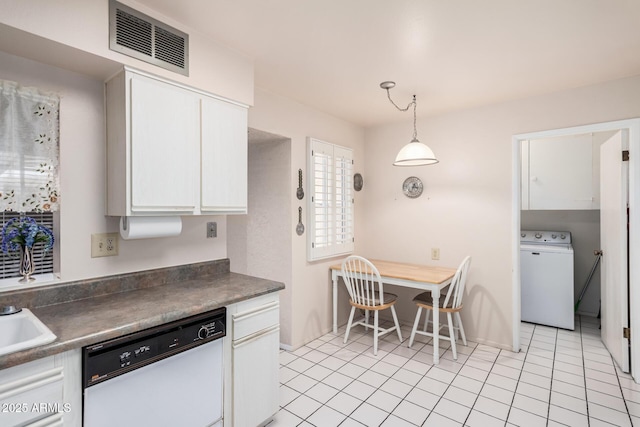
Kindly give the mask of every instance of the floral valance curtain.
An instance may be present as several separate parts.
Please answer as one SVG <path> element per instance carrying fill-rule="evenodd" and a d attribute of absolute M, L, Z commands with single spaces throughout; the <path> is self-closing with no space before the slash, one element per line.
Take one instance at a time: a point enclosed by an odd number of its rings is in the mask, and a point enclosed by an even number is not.
<path fill-rule="evenodd" d="M 59 203 L 59 181 L 58 176 L 59 154 L 59 97 L 54 94 L 46 93 L 32 87 L 23 87 L 12 81 L 0 80 L 0 211 L 30 212 L 35 211 L 57 211 Z"/>

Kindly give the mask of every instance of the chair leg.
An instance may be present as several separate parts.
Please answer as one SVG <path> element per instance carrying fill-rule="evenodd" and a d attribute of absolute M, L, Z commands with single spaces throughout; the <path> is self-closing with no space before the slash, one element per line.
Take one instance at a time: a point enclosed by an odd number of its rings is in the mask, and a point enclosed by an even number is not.
<path fill-rule="evenodd" d="M 423 328 L 423 332 L 427 332 L 428 325 L 430 317 L 430 314 L 431 310 L 429 309 L 425 309 L 425 320 Z"/>
<path fill-rule="evenodd" d="M 370 312 L 369 310 L 365 310 L 365 321 L 366 325 L 365 328 L 365 332 L 370 326 L 369 322 L 370 316 Z"/>
<path fill-rule="evenodd" d="M 447 317 L 449 332 L 449 337 L 451 344 L 452 351 L 454 360 L 457 360 L 456 339 L 454 331 L 453 320 L 452 316 L 450 312 L 447 312 Z"/>
<path fill-rule="evenodd" d="M 466 337 L 464 331 L 463 325 L 461 319 L 460 313 L 456 311 L 455 315 L 457 320 L 458 328 L 460 332 L 462 339 L 464 345 L 466 346 L 467 344 Z"/>
<path fill-rule="evenodd" d="M 346 344 L 348 339 L 349 333 L 352 325 L 353 319 L 355 312 L 355 307 L 352 306 L 347 326 L 343 343 L 345 343 Z"/>
<path fill-rule="evenodd" d="M 418 306 L 418 308 L 415 320 L 412 329 L 411 333 L 408 347 L 410 348 L 412 346 L 415 336 L 417 329 L 419 325 L 422 309 L 422 307 Z"/>
<path fill-rule="evenodd" d="M 374 313 L 374 356 L 377 355 L 378 343 L 378 336 L 379 332 L 378 327 L 378 314 L 379 310 L 375 310 Z"/>
<path fill-rule="evenodd" d="M 399 339 L 400 343 L 402 343 L 402 338 L 401 334 L 400 325 L 397 316 L 394 306 L 390 306 L 391 310 L 394 321 Z"/>

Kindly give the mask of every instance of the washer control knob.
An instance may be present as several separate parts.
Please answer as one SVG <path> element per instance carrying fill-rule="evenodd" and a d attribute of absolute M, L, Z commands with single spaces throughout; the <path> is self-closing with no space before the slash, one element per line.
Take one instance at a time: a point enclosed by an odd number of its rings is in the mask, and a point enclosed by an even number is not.
<path fill-rule="evenodd" d="M 552 239 L 556 239 L 557 237 L 557 235 L 556 234 L 552 234 L 551 237 Z"/>
<path fill-rule="evenodd" d="M 540 239 L 542 236 L 542 234 L 540 233 L 536 233 L 535 236 L 536 239 Z"/>
<path fill-rule="evenodd" d="M 566 237 L 566 235 L 565 234 L 561 234 L 560 237 L 560 238 L 564 240 Z"/>
<path fill-rule="evenodd" d="M 525 238 L 526 236 L 526 234 L 525 233 L 521 233 L 521 238 Z"/>

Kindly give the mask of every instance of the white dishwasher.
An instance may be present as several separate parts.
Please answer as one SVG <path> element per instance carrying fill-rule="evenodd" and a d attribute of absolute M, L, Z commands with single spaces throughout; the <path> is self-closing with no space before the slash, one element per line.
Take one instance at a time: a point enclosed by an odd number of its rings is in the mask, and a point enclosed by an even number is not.
<path fill-rule="evenodd" d="M 197 427 L 222 426 L 223 388 L 223 338 L 226 334 L 226 308 L 216 310 L 83 348 L 83 384 L 84 390 L 83 413 L 83 427 L 139 426 L 169 427 L 182 426 Z"/>
<path fill-rule="evenodd" d="M 571 243 L 571 233 L 556 231 L 523 231 L 521 233 L 520 247 L 521 263 L 521 320 L 544 325 L 574 330 L 574 252 Z"/>

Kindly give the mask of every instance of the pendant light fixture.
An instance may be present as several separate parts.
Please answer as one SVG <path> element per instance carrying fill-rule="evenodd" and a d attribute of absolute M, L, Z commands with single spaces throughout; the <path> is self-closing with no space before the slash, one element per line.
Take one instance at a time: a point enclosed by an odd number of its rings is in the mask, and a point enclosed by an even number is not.
<path fill-rule="evenodd" d="M 401 108 L 391 99 L 389 90 L 395 87 L 395 82 L 391 81 L 385 81 L 380 84 L 381 88 L 386 90 L 389 101 L 400 111 L 404 112 L 409 110 L 410 107 L 413 106 L 413 136 L 411 141 L 400 150 L 393 164 L 395 166 L 418 166 L 434 164 L 439 162 L 432 150 L 426 145 L 422 143 L 417 139 L 416 117 L 416 95 L 413 95 L 413 100 L 408 104 L 406 108 Z"/>

